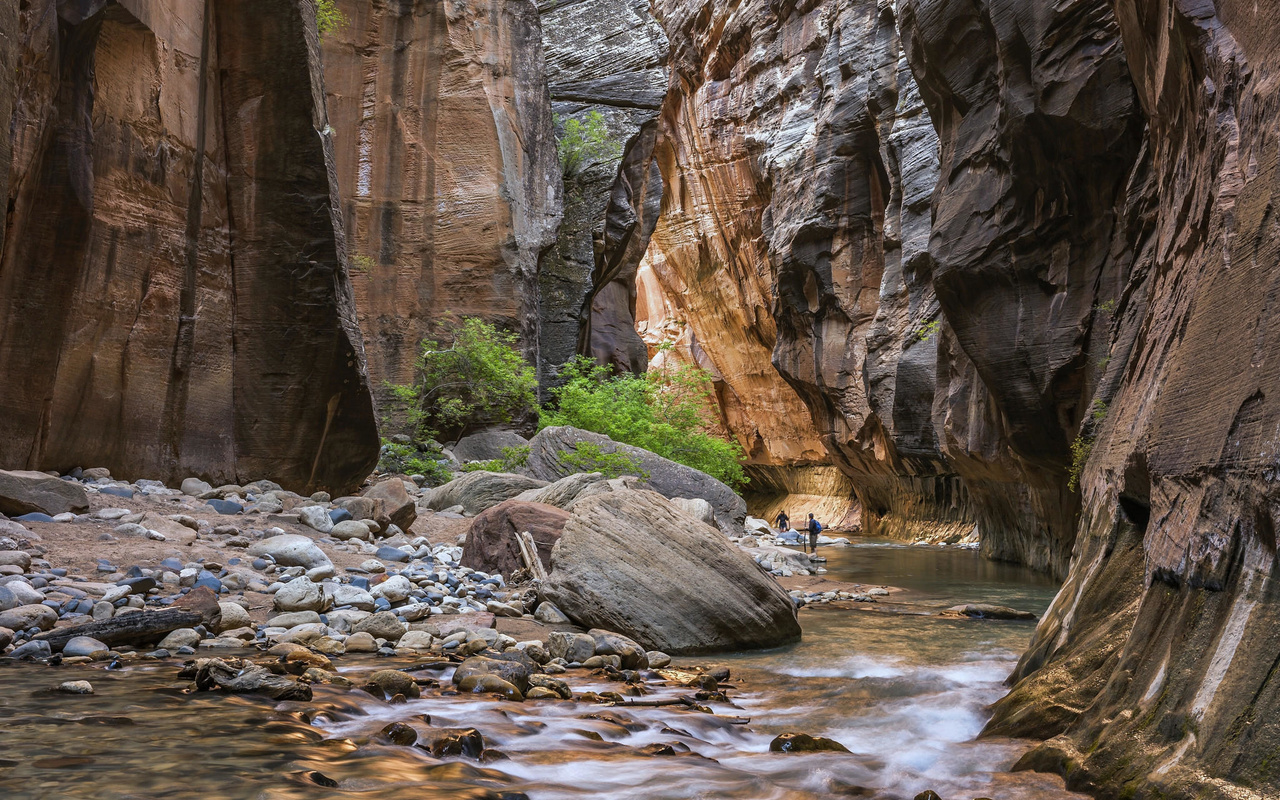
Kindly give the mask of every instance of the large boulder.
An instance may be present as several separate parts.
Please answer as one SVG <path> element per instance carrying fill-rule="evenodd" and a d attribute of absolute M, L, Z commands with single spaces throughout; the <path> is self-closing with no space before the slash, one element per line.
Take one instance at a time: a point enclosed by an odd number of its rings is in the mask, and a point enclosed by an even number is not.
<path fill-rule="evenodd" d="M 604 453 L 621 453 L 633 459 L 644 473 L 649 487 L 668 498 L 701 498 L 712 504 L 718 528 L 726 533 L 740 535 L 746 515 L 746 502 L 729 486 L 705 473 L 662 457 L 643 449 L 615 442 L 606 436 L 566 426 L 545 428 L 531 440 L 531 452 L 525 472 L 539 480 L 554 481 L 581 470 L 564 459 L 565 454 L 574 452 L 577 445 L 584 443 L 595 445 Z"/>
<path fill-rule="evenodd" d="M 284 566 L 301 566 L 308 570 L 323 566 L 331 566 L 330 559 L 313 540 L 305 536 L 289 534 L 264 539 L 250 546 L 246 552 L 251 556 L 269 556 L 278 564 Z"/>
<path fill-rule="evenodd" d="M 599 489 L 599 484 L 607 482 L 602 473 L 575 473 L 541 488 L 527 490 L 518 495 L 516 499 L 528 502 L 544 504 L 567 510 L 576 499 L 590 491 Z"/>
<path fill-rule="evenodd" d="M 29 471 L 10 471 L 0 470 L 0 513 L 11 516 L 18 516 L 30 513 L 44 513 L 50 515 L 65 513 L 85 513 L 90 509 L 86 490 L 77 482 L 61 480 L 41 472 Z"/>
<path fill-rule="evenodd" d="M 525 447 L 529 445 L 529 441 L 517 433 L 509 430 L 490 429 L 463 437 L 451 449 L 455 457 L 461 462 L 498 460 L 504 457 L 503 449 Z"/>
<path fill-rule="evenodd" d="M 437 510 L 442 510 L 461 505 L 468 514 L 478 514 L 526 491 L 546 486 L 548 482 L 523 475 L 483 472 L 475 472 L 467 474 L 433 490 L 424 498 L 428 507 Z"/>
<path fill-rule="evenodd" d="M 540 560 L 549 570 L 551 563 L 551 552 L 570 516 L 569 512 L 549 505 L 525 502 L 513 499 L 504 502 L 478 515 L 472 523 L 461 557 L 461 565 L 472 569 L 509 576 L 526 566 L 521 557 L 516 534 L 527 531 L 531 534 Z"/>
<path fill-rule="evenodd" d="M 43 631 L 52 629 L 58 618 L 57 612 L 50 607 L 40 604 L 18 606 L 0 613 L 0 627 L 16 631 L 28 629 L 34 627 Z"/>
<path fill-rule="evenodd" d="M 717 530 L 683 514 L 657 492 L 623 489 L 578 501 L 552 552 L 552 569 L 541 593 L 579 625 L 622 633 L 648 649 L 677 654 L 692 654 L 771 647 L 797 641 L 801 633 L 794 604 L 788 594 Z"/>
<path fill-rule="evenodd" d="M 413 498 L 409 495 L 402 479 L 394 477 L 379 483 L 361 493 L 363 497 L 382 503 L 384 517 L 377 520 L 381 525 L 393 524 L 407 532 L 417 518 L 417 512 Z"/>

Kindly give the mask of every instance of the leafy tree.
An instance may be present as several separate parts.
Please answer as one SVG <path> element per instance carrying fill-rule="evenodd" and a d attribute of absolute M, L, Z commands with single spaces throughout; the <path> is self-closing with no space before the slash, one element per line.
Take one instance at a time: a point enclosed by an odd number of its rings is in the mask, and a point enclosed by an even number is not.
<path fill-rule="evenodd" d="M 519 351 L 517 337 L 477 318 L 469 318 L 453 328 L 453 344 L 447 348 L 432 340 L 423 341 L 415 366 L 416 376 L 413 385 L 392 385 L 393 394 L 407 407 L 409 421 L 419 439 L 442 435 L 452 438 L 474 430 L 536 414 L 536 376 Z"/>
<path fill-rule="evenodd" d="M 745 486 L 747 479 L 742 467 L 743 453 L 740 446 L 717 435 L 715 422 L 710 415 L 713 396 L 711 375 L 694 366 L 671 367 L 642 376 L 626 375 L 615 376 L 609 368 L 598 366 L 589 359 L 578 357 L 562 367 L 561 376 L 566 383 L 552 391 L 557 406 L 543 409 L 543 426 L 568 425 L 607 435 L 615 441 L 636 446 L 707 473 L 735 487 Z M 578 453 L 585 461 L 592 456 L 579 448 Z"/>
<path fill-rule="evenodd" d="M 575 118 L 564 119 L 556 114 L 555 121 L 556 128 L 561 131 L 558 141 L 558 149 L 564 177 L 569 178 L 575 176 L 591 163 L 616 159 L 621 157 L 623 149 L 621 144 L 613 139 L 602 114 L 597 111 L 591 111 L 586 116 L 585 121 Z"/>
<path fill-rule="evenodd" d="M 337 6 L 337 0 L 317 0 L 317 28 L 321 38 L 347 25 L 349 21 Z"/>

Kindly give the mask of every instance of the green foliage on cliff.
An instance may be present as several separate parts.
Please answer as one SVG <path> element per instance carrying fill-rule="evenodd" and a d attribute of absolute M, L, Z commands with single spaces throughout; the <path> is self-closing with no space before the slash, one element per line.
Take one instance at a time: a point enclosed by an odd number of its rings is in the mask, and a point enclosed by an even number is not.
<path fill-rule="evenodd" d="M 321 38 L 347 25 L 348 21 L 344 14 L 338 9 L 336 0 L 317 0 L 317 27 Z"/>
<path fill-rule="evenodd" d="M 445 349 L 434 340 L 423 340 L 415 367 L 415 381 L 410 385 L 391 385 L 397 400 L 404 404 L 414 438 L 423 440 L 437 436 L 460 437 L 468 432 L 536 414 L 536 376 L 519 351 L 517 337 L 477 318 L 469 318 L 452 327 L 453 344 Z"/>
<path fill-rule="evenodd" d="M 607 435 L 615 441 L 636 446 L 707 473 L 734 487 L 746 485 L 747 479 L 742 467 L 743 451 L 739 445 L 716 435 L 716 420 L 711 416 L 714 400 L 711 375 L 705 371 L 692 366 L 671 367 L 641 376 L 627 375 L 615 376 L 609 368 L 598 366 L 590 360 L 580 357 L 562 367 L 563 386 L 552 391 L 556 404 L 543 410 L 542 427 L 567 425 Z M 578 448 L 584 459 L 591 457 Z"/>
<path fill-rule="evenodd" d="M 597 111 L 590 111 L 584 120 L 573 118 L 565 119 L 556 114 L 555 127 L 559 131 L 558 150 L 563 173 L 567 179 L 575 176 L 591 163 L 616 159 L 621 157 L 623 149 L 621 144 L 613 139 L 602 114 Z"/>

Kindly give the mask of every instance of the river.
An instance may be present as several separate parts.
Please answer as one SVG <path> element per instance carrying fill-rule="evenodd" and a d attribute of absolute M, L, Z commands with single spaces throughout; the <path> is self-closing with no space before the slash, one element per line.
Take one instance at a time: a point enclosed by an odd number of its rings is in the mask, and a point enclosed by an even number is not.
<path fill-rule="evenodd" d="M 116 672 L 97 667 L 0 666 L 0 798 L 263 800 L 348 797 L 376 799 L 483 798 L 683 800 L 721 798 L 796 800 L 836 797 L 910 798 L 929 788 L 945 799 L 1054 800 L 1071 797 L 1054 778 L 1004 772 L 1026 743 L 975 740 L 1033 628 L 1032 623 L 965 620 L 825 608 L 803 610 L 804 640 L 791 648 L 705 659 L 731 667 L 734 707 L 715 703 L 716 716 L 672 708 L 610 709 L 622 717 L 582 719 L 599 708 L 578 703 L 506 703 L 466 696 L 429 696 L 395 706 L 356 691 L 319 686 L 310 704 L 276 704 L 258 698 L 185 693 L 174 662 L 131 666 Z M 1023 569 L 984 561 L 973 551 L 856 540 L 852 548 L 824 548 L 831 579 L 908 588 L 905 598 L 923 610 L 968 602 L 990 602 L 1042 613 L 1056 591 L 1052 581 Z M 504 758 L 483 762 L 435 759 L 415 748 L 376 743 L 376 731 L 393 721 L 410 723 L 423 734 L 442 727 L 475 727 Z M 770 754 L 769 741 L 788 730 L 828 736 L 846 745 L 852 753 Z M 97 689 L 94 697 L 68 697 L 45 691 L 58 681 L 88 678 Z M 347 659 L 339 663 L 348 674 L 391 664 Z M 569 674 L 574 691 L 617 688 Z M 643 756 L 638 748 L 657 743 L 672 745 L 673 756 Z M 657 689 L 647 699 L 669 697 L 689 690 Z"/>

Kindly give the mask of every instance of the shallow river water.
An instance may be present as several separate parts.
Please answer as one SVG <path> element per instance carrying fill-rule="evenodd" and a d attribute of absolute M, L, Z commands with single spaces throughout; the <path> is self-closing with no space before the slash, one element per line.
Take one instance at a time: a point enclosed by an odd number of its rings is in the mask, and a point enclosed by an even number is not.
<path fill-rule="evenodd" d="M 1071 797 L 1054 778 L 1003 772 L 1027 746 L 1022 742 L 975 740 L 1032 630 L 1032 623 L 954 620 L 867 611 L 816 609 L 801 612 L 805 640 L 791 648 L 714 658 L 732 669 L 730 705 L 713 703 L 716 716 L 671 707 L 606 709 L 579 703 L 515 703 L 433 693 L 399 706 L 381 702 L 360 691 L 317 686 L 313 702 L 276 704 L 262 698 L 186 693 L 175 660 L 111 671 L 94 667 L 0 666 L 0 798 L 84 798 L 93 800 L 335 798 L 427 800 L 434 798 L 559 798 L 796 800 L 835 797 L 911 798 L 929 788 L 945 799 L 1056 800 Z M 850 549 L 824 549 L 831 579 L 904 587 L 912 603 L 937 609 L 962 602 L 990 602 L 1042 613 L 1053 596 L 1055 585 L 1029 571 L 984 561 L 973 551 L 908 547 L 860 540 Z M 472 727 L 507 758 L 489 761 L 435 759 L 415 748 L 376 743 L 375 733 L 391 722 L 407 722 L 423 735 L 442 727 Z M 770 754 L 769 743 L 776 734 L 791 731 L 834 737 L 853 753 Z M 89 679 L 98 693 L 91 697 L 58 696 L 45 691 L 62 680 Z M 350 674 L 393 665 L 383 661 L 342 659 L 338 666 Z M 575 691 L 618 688 L 572 672 L 565 676 Z M 656 743 L 673 745 L 675 755 L 647 756 L 639 748 Z M 688 694 L 688 689 L 656 688 L 645 700 Z M 621 715 L 610 719 L 583 718 L 599 710 Z M 428 674 L 448 684 L 449 671 Z"/>

